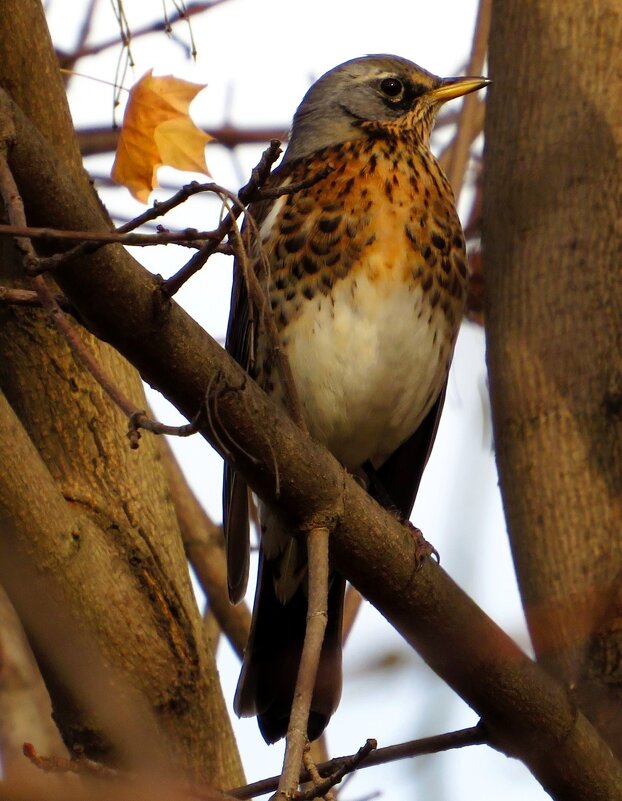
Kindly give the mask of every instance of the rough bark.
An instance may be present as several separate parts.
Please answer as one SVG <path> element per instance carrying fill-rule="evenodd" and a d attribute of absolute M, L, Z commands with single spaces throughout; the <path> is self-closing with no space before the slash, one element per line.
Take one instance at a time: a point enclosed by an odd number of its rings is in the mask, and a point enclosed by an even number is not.
<path fill-rule="evenodd" d="M 24 621 L 53 700 L 55 718 L 69 747 L 80 746 L 94 758 L 121 758 L 135 765 L 181 770 L 221 787 L 242 781 L 240 765 L 211 652 L 204 639 L 174 509 L 156 443 L 145 437 L 138 452 L 130 451 L 125 434 L 127 422 L 85 370 L 41 311 L 3 307 L 0 329 L 0 386 L 10 402 L 2 407 L 3 469 L 0 489 L 3 549 L 3 578 Z M 107 221 L 85 175 L 40 2 L 5 2 L 0 20 L 0 83 L 40 131 L 60 171 L 74 181 L 75 200 L 98 207 L 102 226 Z M 140 409 L 146 406 L 139 374 L 116 352 L 84 331 L 83 337 L 106 371 Z M 19 281 L 19 260 L 8 240 L 3 241 L 0 266 L 5 284 Z M 39 188 L 41 202 L 51 208 L 60 203 L 53 186 L 45 185 L 32 162 L 25 167 Z M 129 709 L 141 709 L 143 738 L 131 740 L 125 698 Z M 58 659 L 59 642 L 66 644 L 70 660 Z M 35 611 L 48 623 L 47 630 L 32 618 Z M 106 717 L 110 707 L 121 716 L 111 723 Z M 89 666 L 90 680 L 76 662 L 82 660 Z"/>
<path fill-rule="evenodd" d="M 622 103 L 622 7 L 617 0 L 528 0 L 498 0 L 494 3 L 489 58 L 493 86 L 489 93 L 486 127 L 484 234 L 489 369 L 498 464 L 513 553 L 532 639 L 540 662 L 571 687 L 576 701 L 607 737 L 615 752 L 622 755 L 622 582 L 622 281 L 620 275 L 622 192 Z"/>

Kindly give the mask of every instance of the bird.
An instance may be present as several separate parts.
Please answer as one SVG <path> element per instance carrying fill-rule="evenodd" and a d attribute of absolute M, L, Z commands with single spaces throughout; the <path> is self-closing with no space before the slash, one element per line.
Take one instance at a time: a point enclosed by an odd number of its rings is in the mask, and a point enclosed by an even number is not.
<path fill-rule="evenodd" d="M 346 469 L 363 480 L 370 494 L 404 521 L 408 521 L 438 425 L 453 351 L 465 304 L 468 276 L 464 238 L 450 185 L 428 145 L 437 112 L 445 102 L 485 87 L 490 81 L 481 77 L 440 78 L 401 56 L 371 55 L 350 60 L 325 73 L 310 87 L 296 111 L 284 157 L 263 188 L 279 188 L 279 193 L 250 205 L 246 224 L 256 230 L 250 261 L 269 302 L 278 342 L 274 343 L 260 321 L 239 258 L 235 264 L 226 349 L 275 401 L 286 407 L 286 389 L 276 355 L 275 343 L 287 357 L 305 426 L 312 437 L 327 447 Z M 286 735 L 306 625 L 307 556 L 304 539 L 293 536 L 279 519 L 278 509 L 259 502 L 260 538 L 258 578 L 250 633 L 233 707 L 239 716 L 257 716 L 263 739 L 272 744 Z M 331 567 L 328 597 L 328 620 L 308 723 L 309 740 L 319 737 L 339 703 L 341 692 L 341 639 L 345 578 Z M 230 600 L 237 603 L 245 593 L 249 567 L 248 489 L 242 476 L 225 463 L 223 506 Z"/>

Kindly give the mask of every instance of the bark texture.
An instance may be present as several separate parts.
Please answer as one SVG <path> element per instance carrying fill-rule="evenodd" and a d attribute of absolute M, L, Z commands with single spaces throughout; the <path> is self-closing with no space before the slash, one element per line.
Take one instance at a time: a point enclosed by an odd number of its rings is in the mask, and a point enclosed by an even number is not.
<path fill-rule="evenodd" d="M 0 310 L 0 388 L 4 394 L 0 416 L 3 471 L 0 480 L 0 518 L 2 534 L 2 578 L 27 629 L 52 698 L 55 718 L 69 747 L 81 746 L 93 758 L 118 759 L 144 769 L 180 770 L 221 787 L 242 782 L 241 770 L 212 655 L 204 639 L 176 518 L 157 443 L 145 436 L 138 451 L 130 451 L 125 433 L 127 423 L 41 311 L 3 306 Z M 107 223 L 83 167 L 40 2 L 6 2 L 0 21 L 0 83 L 53 149 L 58 168 L 74 182 L 75 201 L 99 209 L 101 227 Z M 82 336 L 107 373 L 139 409 L 147 407 L 139 375 L 116 351 L 84 331 Z M 0 273 L 4 284 L 20 284 L 20 261 L 9 239 L 0 243 Z M 32 162 L 27 167 L 38 190 L 41 206 L 59 210 L 60 199 Z"/>
<path fill-rule="evenodd" d="M 578 703 L 604 734 L 618 755 L 622 754 L 622 536 L 622 282 L 621 278 L 622 216 L 622 7 L 617 0 L 528 0 L 498 0 L 494 2 L 489 57 L 493 85 L 489 93 L 486 126 L 484 240 L 487 310 L 488 359 L 498 464 L 512 548 L 530 631 L 539 661 L 571 688 Z"/>

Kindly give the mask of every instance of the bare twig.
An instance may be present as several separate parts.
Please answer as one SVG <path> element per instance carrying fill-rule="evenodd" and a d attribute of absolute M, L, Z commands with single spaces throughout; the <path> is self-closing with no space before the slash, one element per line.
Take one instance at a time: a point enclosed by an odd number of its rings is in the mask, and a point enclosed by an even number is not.
<path fill-rule="evenodd" d="M 117 233 L 126 233 L 135 229 L 157 218 L 165 215 L 172 210 L 182 204 L 189 198 L 196 194 L 210 192 L 220 195 L 227 192 L 225 188 L 214 182 L 200 183 L 195 180 L 185 185 L 169 198 L 163 201 L 155 201 L 151 207 L 141 214 L 137 216 L 123 225 L 117 228 Z"/>
<path fill-rule="evenodd" d="M 212 140 L 208 143 L 208 149 L 215 145 L 227 148 L 232 151 L 240 145 L 249 144 L 262 146 L 274 139 L 284 142 L 287 138 L 287 125 L 277 126 L 266 128 L 259 127 L 245 128 L 226 123 L 221 126 L 199 126 Z M 80 129 L 77 133 L 80 150 L 83 156 L 96 155 L 107 153 L 112 153 L 116 150 L 119 136 L 119 128 L 113 128 L 109 125 Z"/>
<path fill-rule="evenodd" d="M 134 67 L 135 63 L 131 51 L 131 32 L 123 4 L 123 0 L 111 0 L 111 4 L 119 26 L 119 32 L 121 44 L 121 49 L 118 56 L 114 79 L 113 110 L 113 116 L 120 102 L 120 97 L 124 88 L 123 86 L 127 72 L 129 67 Z"/>
<path fill-rule="evenodd" d="M 180 21 L 187 21 L 189 17 L 205 12 L 227 1 L 228 0 L 211 0 L 211 2 L 199 2 L 192 4 L 163 20 L 159 20 L 146 26 L 132 30 L 131 35 L 132 40 L 154 33 L 163 32 L 169 32 L 171 26 Z M 62 66 L 72 65 L 82 58 L 97 55 L 105 50 L 118 47 L 120 39 L 118 35 L 96 44 L 82 46 L 72 53 L 62 53 L 58 55 Z"/>
<path fill-rule="evenodd" d="M 42 756 L 37 753 L 33 744 L 25 742 L 23 746 L 23 755 L 36 767 L 47 773 L 67 773 L 86 774 L 103 778 L 120 778 L 119 772 L 101 763 L 94 761 L 79 753 L 71 758 L 60 756 Z"/>
<path fill-rule="evenodd" d="M 212 138 L 212 142 L 208 143 L 208 148 L 217 145 L 233 150 L 240 145 L 247 144 L 264 145 L 274 139 L 287 142 L 287 124 L 266 128 L 255 127 L 251 128 L 245 128 L 230 124 L 225 122 L 221 127 L 203 127 L 204 132 Z M 77 133 L 80 149 L 83 156 L 114 152 L 117 146 L 119 130 L 107 125 L 102 127 L 82 128 Z M 442 129 L 456 123 L 458 118 L 458 112 L 450 108 L 442 109 L 434 130 L 435 134 Z"/>
<path fill-rule="evenodd" d="M 134 234 L 128 239 L 127 235 L 137 228 L 162 216 L 183 203 L 194 194 L 211 192 L 221 196 L 228 191 L 214 182 L 202 183 L 193 181 L 186 185 L 165 201 L 155 201 L 151 207 L 141 214 L 117 228 L 115 232 L 108 232 L 95 239 L 93 232 L 72 232 L 70 238 L 67 232 L 59 232 L 61 240 L 80 238 L 80 243 L 71 249 L 45 258 L 40 258 L 39 267 L 41 272 L 57 268 L 60 264 L 92 253 L 108 242 L 117 242 L 127 245 L 183 244 L 199 248 L 205 239 L 211 238 L 209 233 L 204 236 L 192 228 L 183 232 L 171 233 L 163 230 L 151 235 L 142 234 L 138 240 Z M 57 232 L 43 229 L 46 233 L 43 238 L 52 239 Z M 155 237 L 145 240 L 144 236 Z"/>
<path fill-rule="evenodd" d="M 475 94 L 465 96 L 460 111 L 457 128 L 456 137 L 448 149 L 445 159 L 446 163 L 441 162 L 444 168 L 457 200 L 460 195 L 468 162 L 471 143 L 482 127 L 483 121 L 483 104 Z M 476 75 L 481 73 L 486 55 L 490 28 L 491 0 L 480 0 L 474 34 L 470 59 L 467 68 L 467 74 Z M 478 115 L 481 120 L 478 124 Z"/>
<path fill-rule="evenodd" d="M 165 296 L 172 297 L 190 277 L 196 273 L 205 263 L 215 250 L 224 237 L 230 233 L 237 218 L 242 214 L 245 205 L 253 199 L 256 191 L 260 188 L 270 173 L 271 168 L 281 152 L 281 146 L 279 140 L 272 140 L 269 147 L 265 150 L 257 166 L 253 169 L 251 178 L 238 194 L 239 203 L 234 206 L 223 219 L 214 233 L 213 241 L 205 243 L 195 256 L 180 270 L 172 277 L 162 284 L 162 291 Z"/>
<path fill-rule="evenodd" d="M 402 759 L 431 754 L 458 748 L 488 743 L 484 728 L 479 724 L 473 727 L 377 749 L 367 755 L 363 761 L 359 761 L 356 768 L 366 768 Z M 274 776 L 245 786 L 229 790 L 228 794 L 239 799 L 247 799 L 274 791 L 278 787 L 279 776 Z M 357 758 L 358 754 L 345 757 L 338 757 L 327 762 L 316 766 L 317 771 L 324 777 L 334 774 L 344 762 L 349 763 Z M 303 771 L 298 779 L 300 783 L 308 782 L 311 778 L 307 771 Z"/>
<path fill-rule="evenodd" d="M 307 739 L 307 728 L 309 713 L 327 619 L 328 571 L 328 552 L 329 530 L 327 526 L 317 526 L 309 531 L 306 538 L 308 555 L 308 601 L 307 624 L 290 717 L 286 741 L 286 749 L 283 769 L 278 787 L 277 798 L 288 799 L 292 797 L 298 784 L 304 749 Z"/>
<path fill-rule="evenodd" d="M 148 417 L 144 410 L 137 410 L 130 414 L 129 419 L 127 436 L 130 441 L 132 450 L 138 448 L 138 442 L 140 438 L 140 433 L 139 429 L 145 429 L 156 435 L 165 435 L 181 437 L 191 436 L 199 430 L 201 415 L 201 409 L 190 423 L 179 426 L 172 426 L 158 422 Z"/>
<path fill-rule="evenodd" d="M 189 244 L 198 248 L 207 240 L 218 240 L 212 251 L 216 252 L 222 238 L 217 231 L 207 231 L 201 232 L 195 229 L 188 229 L 177 232 L 164 231 L 154 234 L 120 233 L 115 231 L 105 232 L 63 230 L 22 225 L 10 225 L 0 224 L 0 236 L 10 236 L 47 241 L 68 242 L 77 240 L 84 243 L 70 251 L 59 253 L 47 258 L 40 258 L 33 252 L 34 263 L 29 269 L 29 274 L 40 274 L 55 268 L 60 264 L 96 250 L 100 247 L 109 244 L 118 244 L 140 246 L 148 246 L 168 244 Z"/>
<path fill-rule="evenodd" d="M 300 801 L 310 801 L 315 798 L 320 798 L 324 795 L 343 779 L 345 775 L 351 773 L 357 769 L 377 747 L 377 741 L 369 738 L 354 756 L 349 757 L 332 773 L 323 780 L 318 782 L 315 777 L 313 783 L 309 787 L 299 791 L 296 795 L 296 799 Z M 319 775 L 316 765 L 315 772 Z"/>
<path fill-rule="evenodd" d="M 170 198 L 161 202 L 157 201 L 146 211 L 119 227 L 116 231 L 102 232 L 63 230 L 23 225 L 0 225 L 0 236 L 16 236 L 50 242 L 64 243 L 78 240 L 79 244 L 73 248 L 42 258 L 32 251 L 28 261 L 28 275 L 37 275 L 50 271 L 77 258 L 90 254 L 108 244 L 122 244 L 128 246 L 151 246 L 172 244 L 189 246 L 202 250 L 205 246 L 211 255 L 216 252 L 224 252 L 230 255 L 229 247 L 221 244 L 223 239 L 233 228 L 237 218 L 245 209 L 244 201 L 225 188 L 213 182 L 205 183 L 192 182 L 183 187 Z M 161 230 L 154 234 L 134 233 L 134 229 L 164 215 L 197 193 L 215 193 L 223 200 L 228 199 L 233 201 L 235 211 L 229 210 L 229 214 L 214 231 L 201 231 L 191 228 L 180 231 Z M 256 186 L 252 200 L 270 199 L 308 187 L 329 173 L 329 166 L 318 175 L 296 184 L 279 186 L 264 190 Z M 187 264 L 180 272 L 189 269 Z M 194 258 L 190 263 L 195 264 Z"/>

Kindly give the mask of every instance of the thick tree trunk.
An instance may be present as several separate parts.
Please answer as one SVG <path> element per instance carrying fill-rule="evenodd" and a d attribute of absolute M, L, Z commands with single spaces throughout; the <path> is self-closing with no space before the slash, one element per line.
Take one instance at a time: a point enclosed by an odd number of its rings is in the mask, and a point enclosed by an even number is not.
<path fill-rule="evenodd" d="M 119 759 L 144 768 L 179 770 L 222 787 L 242 782 L 241 770 L 211 651 L 203 638 L 201 621 L 193 595 L 178 526 L 156 443 L 146 435 L 137 451 L 130 450 L 126 436 L 127 422 L 68 348 L 67 344 L 42 311 L 3 307 L 0 311 L 0 387 L 5 395 L 0 412 L 0 448 L 4 448 L 0 481 L 2 578 L 26 626 L 52 698 L 55 718 L 69 747 L 82 747 L 88 756 Z M 82 165 L 40 2 L 5 2 L 0 20 L 0 82 L 53 146 L 63 167 L 89 195 L 93 193 Z M 81 335 L 107 373 L 139 409 L 147 405 L 138 374 L 113 349 L 82 331 Z M 19 283 L 20 261 L 9 240 L 2 241 L 0 269 L 3 283 Z M 41 186 L 41 203 L 56 204 L 53 187 Z"/>
<path fill-rule="evenodd" d="M 620 756 L 622 752 L 622 625 L 622 534 L 622 278 L 621 274 L 622 144 L 622 7 L 618 0 L 498 0 L 494 3 L 489 58 L 493 85 L 489 94 L 486 127 L 484 242 L 487 306 L 488 359 L 498 464 L 514 558 L 532 639 L 539 661 L 570 686 L 578 702 Z"/>

